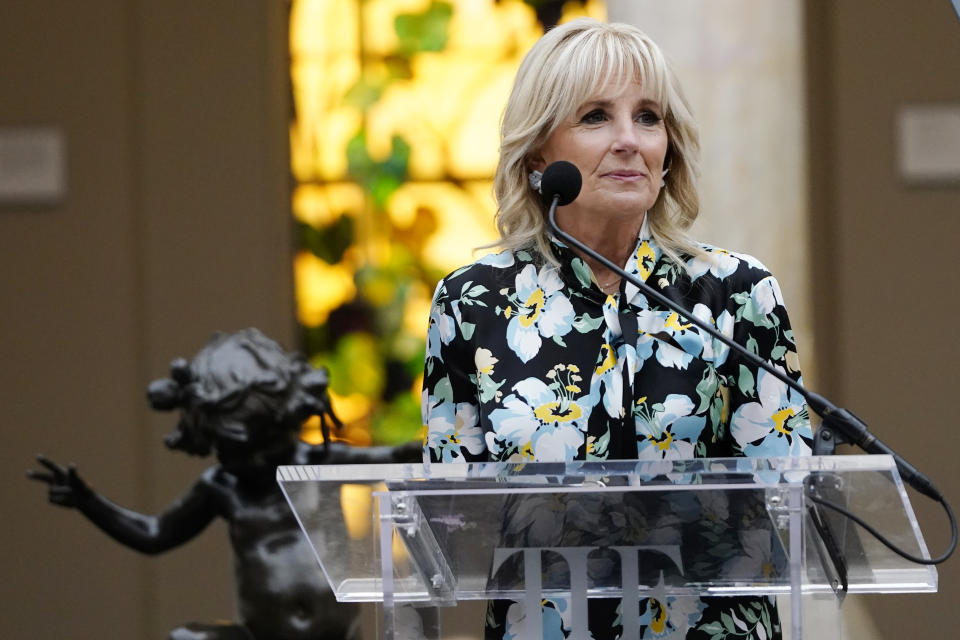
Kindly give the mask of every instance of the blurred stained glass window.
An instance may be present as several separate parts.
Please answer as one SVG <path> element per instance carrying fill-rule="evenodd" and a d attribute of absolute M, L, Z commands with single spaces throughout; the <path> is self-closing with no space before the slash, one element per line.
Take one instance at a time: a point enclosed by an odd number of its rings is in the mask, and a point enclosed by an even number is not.
<path fill-rule="evenodd" d="M 473 248 L 495 240 L 492 177 L 497 163 L 499 118 L 520 59 L 548 26 L 584 15 L 606 18 L 603 0 L 292 0 L 290 18 L 290 67 L 294 112 L 290 128 L 291 169 L 294 180 L 292 207 L 298 230 L 294 273 L 298 318 L 304 337 L 302 346 L 314 364 L 329 367 L 334 410 L 346 425 L 336 437 L 358 444 L 402 442 L 420 436 L 420 389 L 429 305 L 437 280 L 448 272 L 474 259 Z M 308 425 L 306 439 L 317 440 L 318 433 Z"/>

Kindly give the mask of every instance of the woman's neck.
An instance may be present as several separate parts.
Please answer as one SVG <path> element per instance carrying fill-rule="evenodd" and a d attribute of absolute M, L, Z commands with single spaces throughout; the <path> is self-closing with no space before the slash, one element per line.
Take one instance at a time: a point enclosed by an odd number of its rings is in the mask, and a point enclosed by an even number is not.
<path fill-rule="evenodd" d="M 593 217 L 583 214 L 571 214 L 567 212 L 563 216 L 557 212 L 557 223 L 560 228 L 616 265 L 625 267 L 636 246 L 638 236 L 642 227 L 644 216 L 634 217 L 611 218 L 601 216 Z M 620 276 L 575 247 L 570 247 L 590 268 L 601 289 L 608 293 L 615 292 L 621 280 Z"/>

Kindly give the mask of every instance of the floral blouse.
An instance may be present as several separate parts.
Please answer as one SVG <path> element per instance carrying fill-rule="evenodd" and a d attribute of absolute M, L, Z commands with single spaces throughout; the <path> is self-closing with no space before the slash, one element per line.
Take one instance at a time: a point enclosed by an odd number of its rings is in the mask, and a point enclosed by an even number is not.
<path fill-rule="evenodd" d="M 425 462 L 641 459 L 646 460 L 742 456 L 788 456 L 809 454 L 811 432 L 804 398 L 776 378 L 744 361 L 678 314 L 653 303 L 635 285 L 623 280 L 617 294 L 603 294 L 586 263 L 556 240 L 552 246 L 561 266 L 556 267 L 523 250 L 491 254 L 445 277 L 436 288 L 430 316 L 422 400 L 423 421 L 426 427 Z M 702 244 L 704 256 L 688 257 L 684 266 L 668 258 L 643 227 L 626 270 L 798 381 L 801 375 L 793 337 L 778 282 L 756 259 Z M 775 608 L 767 598 L 705 598 L 695 606 L 655 602 L 641 603 L 643 637 L 663 637 L 689 628 L 685 638 L 771 638 L 780 634 Z M 511 638 L 509 603 L 492 603 L 487 637 Z M 594 638 L 617 637 L 613 613 L 601 628 L 595 628 L 593 600 L 589 618 Z M 562 638 L 564 625 L 559 606 L 552 602 L 552 617 Z"/>

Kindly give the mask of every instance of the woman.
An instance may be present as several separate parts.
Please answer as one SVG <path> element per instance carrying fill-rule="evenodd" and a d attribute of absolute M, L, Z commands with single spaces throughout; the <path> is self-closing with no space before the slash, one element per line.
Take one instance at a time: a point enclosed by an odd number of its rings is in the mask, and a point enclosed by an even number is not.
<path fill-rule="evenodd" d="M 685 233 L 699 212 L 695 181 L 699 138 L 688 106 L 658 47 L 637 28 L 582 19 L 551 30 L 532 48 L 520 68 L 501 123 L 501 158 L 495 179 L 501 251 L 447 275 L 437 286 L 430 320 L 423 395 L 423 418 L 428 431 L 424 457 L 433 462 L 498 460 L 539 461 L 802 455 L 809 452 L 810 427 L 804 400 L 773 377 L 743 361 L 674 312 L 649 303 L 643 292 L 594 260 L 551 237 L 538 190 L 540 173 L 554 160 L 572 161 L 584 178 L 578 199 L 557 211 L 558 226 L 798 380 L 800 375 L 795 345 L 777 281 L 756 259 L 691 241 Z M 671 612 L 667 602 L 641 605 L 644 637 L 708 637 L 723 631 L 723 615 L 732 615 L 760 638 L 779 633 L 775 608 L 767 599 L 713 598 Z M 590 628 L 595 638 L 617 636 L 617 613 L 595 614 L 602 606 L 591 600 Z M 510 637 L 509 604 L 493 603 L 487 637 Z"/>

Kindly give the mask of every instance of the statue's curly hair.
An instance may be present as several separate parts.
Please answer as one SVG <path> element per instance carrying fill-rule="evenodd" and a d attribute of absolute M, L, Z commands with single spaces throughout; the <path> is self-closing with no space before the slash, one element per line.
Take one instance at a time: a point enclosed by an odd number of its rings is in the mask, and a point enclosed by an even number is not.
<path fill-rule="evenodd" d="M 298 430 L 305 419 L 313 415 L 320 416 L 324 444 L 328 444 L 330 421 L 340 427 L 340 422 L 332 412 L 328 393 L 329 377 L 326 369 L 313 367 L 299 354 L 286 352 L 281 346 L 253 327 L 233 333 L 217 333 L 190 362 L 180 357 L 171 362 L 170 377 L 152 381 L 147 389 L 148 400 L 155 410 L 164 411 L 181 410 L 182 416 L 176 431 L 165 437 L 166 446 L 204 457 L 211 452 L 215 438 L 228 434 L 218 433 L 215 420 L 209 420 L 219 412 L 232 410 L 255 393 L 271 419 L 257 422 L 260 426 L 267 424 L 282 430 Z"/>

